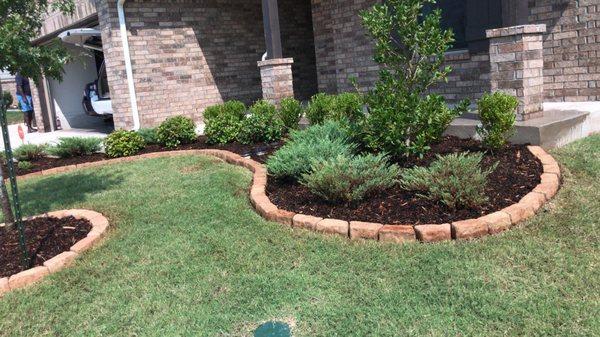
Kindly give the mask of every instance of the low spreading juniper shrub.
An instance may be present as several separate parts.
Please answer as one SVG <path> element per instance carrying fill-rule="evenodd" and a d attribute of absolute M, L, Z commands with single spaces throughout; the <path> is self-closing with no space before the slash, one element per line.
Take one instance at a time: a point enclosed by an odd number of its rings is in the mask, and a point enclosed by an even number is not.
<path fill-rule="evenodd" d="M 437 159 L 428 167 L 415 167 L 403 170 L 400 181 L 401 186 L 407 190 L 417 192 L 420 197 L 440 202 L 452 209 L 465 208 L 476 208 L 486 203 L 489 199 L 485 194 L 488 176 L 496 169 L 497 163 L 486 169 L 481 168 L 482 153 L 459 153 L 442 156 L 437 155 Z"/>
<path fill-rule="evenodd" d="M 388 163 L 386 156 L 381 154 L 377 155 L 369 154 L 365 155 L 339 155 L 329 159 L 313 162 L 311 166 L 311 171 L 302 175 L 301 183 L 307 187 L 311 192 L 330 202 L 337 203 L 344 202 L 348 203 L 360 201 L 379 191 L 385 190 L 398 183 L 400 169 L 397 165 Z"/>

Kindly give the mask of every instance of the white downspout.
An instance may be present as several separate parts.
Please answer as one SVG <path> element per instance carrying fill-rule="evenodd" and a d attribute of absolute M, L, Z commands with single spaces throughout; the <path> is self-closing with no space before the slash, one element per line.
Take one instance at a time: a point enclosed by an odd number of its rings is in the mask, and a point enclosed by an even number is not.
<path fill-rule="evenodd" d="M 130 99 L 133 121 L 133 130 L 140 130 L 140 121 L 138 108 L 137 103 L 137 97 L 134 83 L 130 53 L 128 41 L 127 32 L 124 9 L 123 7 L 126 0 L 117 0 L 117 6 L 120 30 L 120 35 L 121 35 L 125 65 L 126 73 Z"/>

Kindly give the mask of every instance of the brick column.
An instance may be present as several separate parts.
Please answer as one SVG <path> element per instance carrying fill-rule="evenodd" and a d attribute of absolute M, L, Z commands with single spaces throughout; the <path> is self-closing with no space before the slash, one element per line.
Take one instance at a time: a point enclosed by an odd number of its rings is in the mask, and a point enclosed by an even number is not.
<path fill-rule="evenodd" d="M 517 113 L 517 119 L 522 121 L 543 116 L 544 83 L 543 72 L 544 61 L 543 56 L 543 35 L 546 31 L 546 25 L 524 25 L 487 30 L 486 34 L 490 43 L 491 91 L 502 91 L 516 96 L 520 102 Z"/>
<path fill-rule="evenodd" d="M 293 80 L 292 68 L 293 60 L 292 58 L 279 58 L 277 59 L 271 59 L 264 61 L 258 61 L 258 67 L 260 68 L 262 84 L 263 99 L 275 104 L 278 104 L 283 98 L 290 97 L 294 97 Z"/>

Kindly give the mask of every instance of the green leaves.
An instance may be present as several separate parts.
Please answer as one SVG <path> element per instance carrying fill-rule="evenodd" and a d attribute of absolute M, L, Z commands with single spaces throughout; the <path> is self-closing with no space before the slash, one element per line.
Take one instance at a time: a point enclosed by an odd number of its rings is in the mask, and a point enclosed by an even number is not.
<path fill-rule="evenodd" d="M 166 119 L 157 129 L 158 142 L 168 148 L 175 148 L 182 144 L 192 143 L 197 137 L 195 130 L 195 124 L 192 119 L 184 116 L 177 116 Z"/>
<path fill-rule="evenodd" d="M 424 15 L 424 5 L 436 3 L 434 0 L 389 0 L 361 14 L 365 26 L 375 41 L 375 49 L 374 60 L 381 65 L 380 78 L 367 97 L 367 102 L 370 110 L 367 117 L 360 126 L 363 130 L 363 141 L 367 147 L 375 151 L 384 151 L 394 156 L 421 155 L 428 151 L 430 143 L 439 139 L 451 121 L 456 117 L 467 110 L 469 103 L 464 102 L 454 109 L 448 108 L 442 96 L 427 93 L 431 86 L 439 82 L 445 81 L 451 68 L 442 66 L 445 54 L 454 40 L 452 32 L 441 28 L 441 10 L 436 10 Z"/>
<path fill-rule="evenodd" d="M 105 151 L 108 156 L 113 158 L 131 156 L 137 154 L 144 148 L 146 144 L 143 137 L 137 131 L 117 130 L 111 133 L 104 141 L 105 147 Z"/>
<path fill-rule="evenodd" d="M 498 149 L 505 145 L 509 139 L 514 133 L 516 118 L 515 112 L 519 104 L 518 98 L 501 92 L 496 92 L 492 94 L 486 93 L 478 102 L 478 109 L 480 118 L 482 125 L 477 127 L 477 132 L 486 146 L 492 149 Z"/>
<path fill-rule="evenodd" d="M 0 0 L 0 12 L 2 16 L 0 23 L 0 69 L 4 69 L 14 74 L 18 72 L 24 76 L 37 80 L 41 74 L 57 79 L 62 79 L 63 67 L 70 57 L 67 51 L 58 43 L 54 42 L 40 46 L 31 45 L 31 41 L 37 37 L 42 26 L 45 14 L 50 10 L 57 10 L 66 14 L 71 14 L 75 8 L 72 0 L 60 0 L 54 1 L 50 4 L 46 1 L 16 0 Z"/>

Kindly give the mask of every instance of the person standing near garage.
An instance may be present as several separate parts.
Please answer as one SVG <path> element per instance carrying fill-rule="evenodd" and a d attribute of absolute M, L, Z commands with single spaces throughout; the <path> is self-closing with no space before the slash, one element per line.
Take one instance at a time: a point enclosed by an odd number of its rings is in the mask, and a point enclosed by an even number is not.
<path fill-rule="evenodd" d="M 34 116 L 34 112 L 30 84 L 28 79 L 24 77 L 17 73 L 15 77 L 16 87 L 16 96 L 24 116 L 24 121 L 28 129 L 29 133 L 38 131 L 32 125 Z"/>

